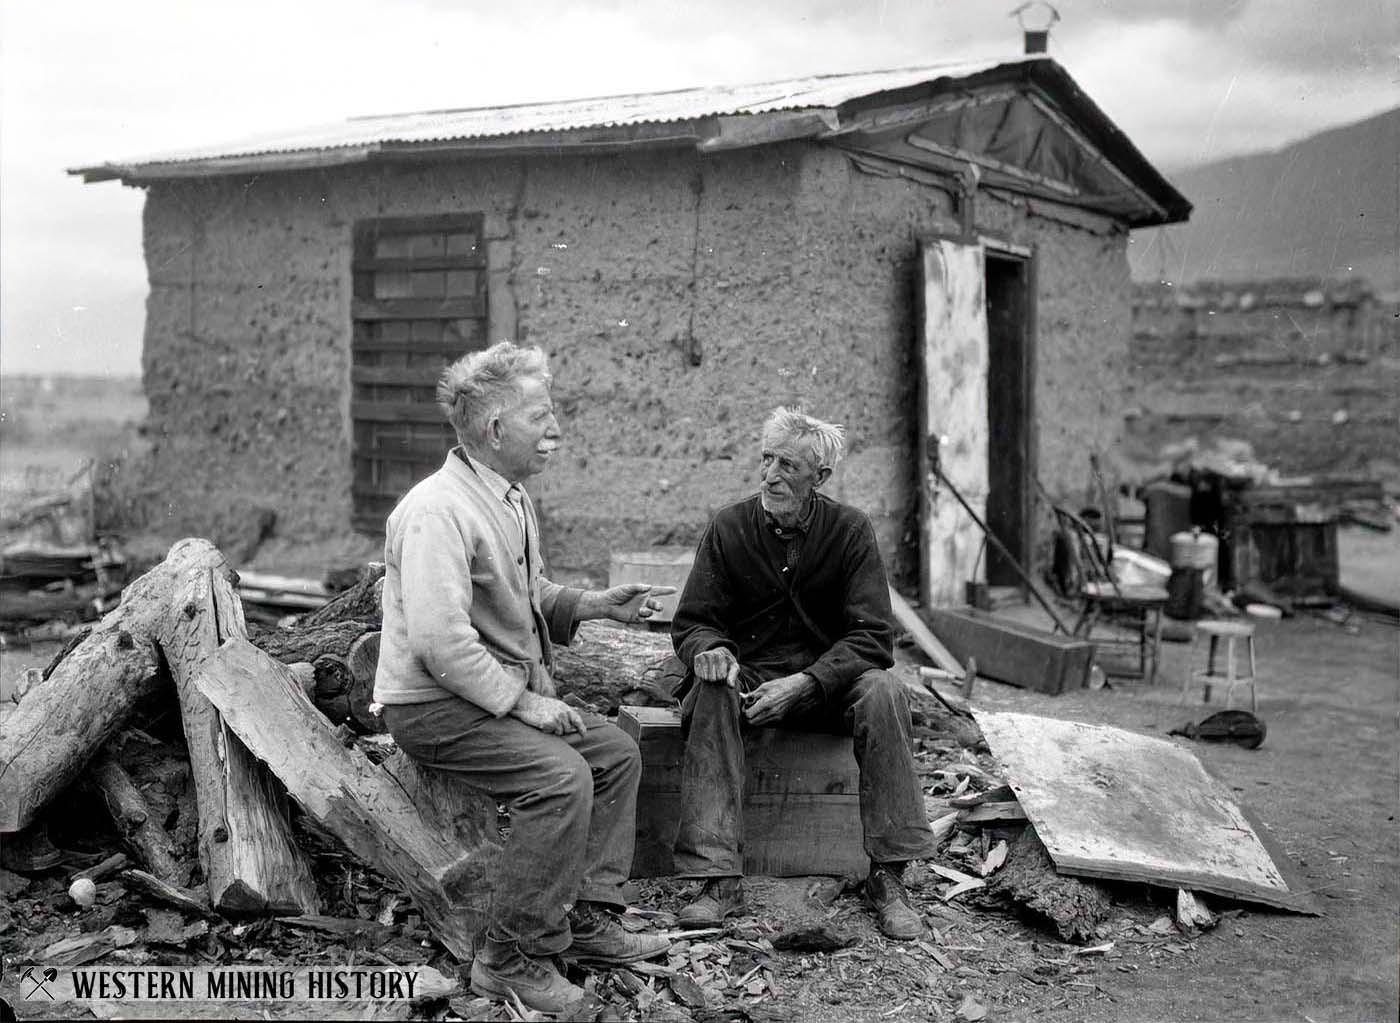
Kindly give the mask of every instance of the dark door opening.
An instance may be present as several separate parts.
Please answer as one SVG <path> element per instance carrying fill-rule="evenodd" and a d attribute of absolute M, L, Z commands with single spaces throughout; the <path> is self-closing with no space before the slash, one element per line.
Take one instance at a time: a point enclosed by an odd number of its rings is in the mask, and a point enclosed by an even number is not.
<path fill-rule="evenodd" d="M 1028 571 L 1031 564 L 1033 516 L 1032 507 L 1033 448 L 1032 444 L 1033 312 L 1030 259 L 988 250 L 985 261 L 985 288 L 989 354 L 988 377 L 988 447 L 989 491 L 986 510 L 988 526 Z M 1005 557 L 990 544 L 986 547 L 988 585 L 1022 587 L 1021 579 Z"/>

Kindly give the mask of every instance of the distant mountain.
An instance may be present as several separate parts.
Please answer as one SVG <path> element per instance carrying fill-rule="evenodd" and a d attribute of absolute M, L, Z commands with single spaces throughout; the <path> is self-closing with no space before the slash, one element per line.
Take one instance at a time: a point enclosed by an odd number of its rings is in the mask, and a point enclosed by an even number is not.
<path fill-rule="evenodd" d="M 1129 251 L 1134 279 L 1190 283 L 1201 279 L 1320 278 L 1366 277 L 1381 293 L 1400 292 L 1400 107 L 1357 123 L 1322 132 L 1280 149 L 1218 161 L 1168 175 L 1195 206 L 1188 224 L 1135 232 Z"/>

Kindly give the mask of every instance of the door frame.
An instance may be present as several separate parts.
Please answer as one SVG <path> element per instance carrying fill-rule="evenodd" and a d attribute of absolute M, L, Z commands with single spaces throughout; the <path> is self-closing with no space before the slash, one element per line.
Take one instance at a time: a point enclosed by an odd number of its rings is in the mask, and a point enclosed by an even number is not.
<path fill-rule="evenodd" d="M 1033 572 L 1035 539 L 1038 532 L 1036 518 L 1039 439 L 1038 420 L 1036 413 L 1036 378 L 1038 263 L 1036 246 L 1017 244 L 994 234 L 983 234 L 979 236 L 984 252 L 984 261 L 991 258 L 1018 262 L 1024 267 L 1024 315 L 1022 319 L 1021 355 L 1022 397 L 1024 408 L 1024 427 L 1021 433 L 1022 451 L 1021 509 L 1022 531 L 1016 543 L 1005 543 L 1027 573 Z M 1019 580 L 1018 587 L 1028 597 L 1026 584 Z M 991 360 L 989 336 L 989 375 Z"/>

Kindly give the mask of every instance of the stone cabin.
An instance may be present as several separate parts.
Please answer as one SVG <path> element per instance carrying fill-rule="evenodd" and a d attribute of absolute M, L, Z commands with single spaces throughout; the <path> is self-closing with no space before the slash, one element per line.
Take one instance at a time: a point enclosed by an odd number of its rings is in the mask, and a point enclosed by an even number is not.
<path fill-rule="evenodd" d="M 1089 480 L 1088 453 L 1110 451 L 1121 440 L 1133 297 L 1125 248 L 1131 228 L 1184 221 L 1188 204 L 1052 58 L 1023 58 L 564 102 L 368 117 L 306 131 L 74 170 L 88 181 L 117 180 L 146 189 L 144 245 L 150 283 L 143 357 L 156 526 L 214 536 L 270 507 L 283 548 L 378 532 L 399 494 L 439 464 L 450 441 L 431 394 L 442 363 L 504 337 L 549 350 L 566 447 L 531 488 L 541 509 L 551 568 L 559 578 L 602 574 L 612 551 L 694 543 L 713 509 L 753 491 L 758 424 L 773 406 L 793 402 L 848 426 L 848 455 L 828 491 L 869 513 L 896 579 L 923 578 L 925 599 L 960 600 L 964 579 L 1015 582 L 928 470 L 930 455 L 1024 560 L 1044 550 L 1046 516 L 1034 482 L 1079 501 Z"/>

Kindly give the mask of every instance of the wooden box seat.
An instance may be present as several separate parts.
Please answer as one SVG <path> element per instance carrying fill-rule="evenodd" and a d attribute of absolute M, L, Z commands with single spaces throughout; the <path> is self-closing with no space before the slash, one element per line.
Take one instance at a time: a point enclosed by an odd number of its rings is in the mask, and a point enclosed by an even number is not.
<path fill-rule="evenodd" d="M 863 848 L 859 809 L 858 773 L 850 737 L 765 728 L 752 731 L 745 740 L 747 780 L 744 797 L 744 870 L 747 875 L 784 876 L 864 874 L 869 864 Z M 643 773 L 638 797 L 637 836 L 632 877 L 673 875 L 672 849 L 679 821 L 681 776 L 684 747 L 678 710 L 625 706 L 620 707 L 617 724 L 637 741 L 643 755 Z"/>

